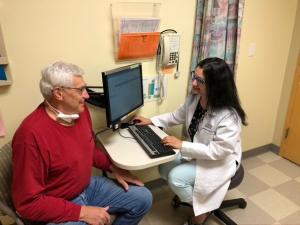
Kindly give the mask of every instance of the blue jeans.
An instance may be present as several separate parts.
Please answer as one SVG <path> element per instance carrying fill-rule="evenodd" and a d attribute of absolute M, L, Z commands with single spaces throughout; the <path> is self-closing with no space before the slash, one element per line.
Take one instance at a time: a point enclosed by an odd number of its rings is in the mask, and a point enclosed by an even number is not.
<path fill-rule="evenodd" d="M 118 184 L 114 181 L 105 177 L 101 176 L 95 176 L 91 178 L 89 186 L 78 196 L 71 201 L 80 205 L 96 206 L 103 207 L 109 206 L 108 212 L 117 216 L 113 224 L 114 225 L 136 225 L 150 209 L 152 204 L 152 194 L 147 188 L 138 186 L 130 185 L 127 192 Z M 73 222 L 59 223 L 61 225 L 86 225 L 86 223 L 82 221 Z M 54 225 L 54 223 L 49 223 L 46 225 Z"/>
<path fill-rule="evenodd" d="M 159 167 L 159 172 L 162 178 L 166 180 L 167 180 L 168 183 L 173 192 L 179 197 L 182 202 L 192 203 L 192 199 L 195 180 L 196 173 L 196 169 L 195 160 L 189 161 L 186 160 L 181 157 L 181 154 L 178 154 L 176 159 L 173 161 L 168 163 L 162 164 Z"/>

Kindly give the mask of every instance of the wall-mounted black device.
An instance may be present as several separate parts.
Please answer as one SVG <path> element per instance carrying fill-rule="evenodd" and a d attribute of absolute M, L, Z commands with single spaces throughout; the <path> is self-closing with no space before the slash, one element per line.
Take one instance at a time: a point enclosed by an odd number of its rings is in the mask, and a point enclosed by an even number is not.
<path fill-rule="evenodd" d="M 90 104 L 103 108 L 105 108 L 105 100 L 104 96 L 103 87 L 101 86 L 87 86 L 87 88 L 86 89 L 90 97 L 85 101 L 88 102 Z"/>

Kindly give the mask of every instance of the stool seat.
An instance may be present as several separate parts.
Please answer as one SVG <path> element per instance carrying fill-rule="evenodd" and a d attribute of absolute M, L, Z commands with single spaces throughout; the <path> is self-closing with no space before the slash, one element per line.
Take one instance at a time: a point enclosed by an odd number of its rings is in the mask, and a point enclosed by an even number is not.
<path fill-rule="evenodd" d="M 238 186 L 239 186 L 243 179 L 244 175 L 244 169 L 242 165 L 240 165 L 234 176 L 231 179 L 231 180 L 228 190 L 229 188 L 229 190 L 234 188 Z"/>

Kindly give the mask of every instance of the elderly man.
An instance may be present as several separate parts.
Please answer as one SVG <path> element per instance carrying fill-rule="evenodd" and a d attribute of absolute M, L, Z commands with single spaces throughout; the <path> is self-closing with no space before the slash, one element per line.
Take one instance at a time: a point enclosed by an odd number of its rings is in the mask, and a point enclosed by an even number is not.
<path fill-rule="evenodd" d="M 13 172 L 12 193 L 15 206 L 20 216 L 26 220 L 51 224 L 56 223 L 81 224 L 104 225 L 110 223 L 110 214 L 117 214 L 114 225 L 133 225 L 138 223 L 151 207 L 152 201 L 152 194 L 144 187 L 142 182 L 128 172 L 113 165 L 107 155 L 96 147 L 92 127 L 90 115 L 84 101 L 89 98 L 83 76 L 83 71 L 77 65 L 61 62 L 56 62 L 43 70 L 40 82 L 40 90 L 45 100 L 24 120 L 16 132 L 13 139 Z M 116 179 L 112 180 L 102 176 L 92 176 L 92 166 L 112 173 Z"/>

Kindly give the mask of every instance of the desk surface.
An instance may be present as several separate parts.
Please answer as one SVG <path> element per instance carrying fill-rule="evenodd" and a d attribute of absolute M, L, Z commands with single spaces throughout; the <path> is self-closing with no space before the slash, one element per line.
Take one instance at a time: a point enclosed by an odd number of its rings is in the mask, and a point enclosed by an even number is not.
<path fill-rule="evenodd" d="M 169 156 L 161 157 L 153 159 L 150 158 L 138 143 L 132 136 L 127 129 L 121 129 L 117 131 L 108 130 L 96 136 L 98 138 L 109 155 L 114 164 L 119 167 L 124 169 L 131 170 L 138 170 L 147 168 L 151 167 L 167 162 L 174 160 L 176 158 L 176 154 Z M 160 129 L 153 126 L 149 126 L 161 137 L 167 136 L 167 134 Z M 178 149 L 174 151 L 178 154 Z"/>

